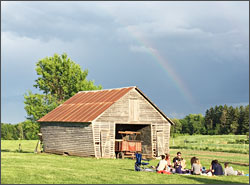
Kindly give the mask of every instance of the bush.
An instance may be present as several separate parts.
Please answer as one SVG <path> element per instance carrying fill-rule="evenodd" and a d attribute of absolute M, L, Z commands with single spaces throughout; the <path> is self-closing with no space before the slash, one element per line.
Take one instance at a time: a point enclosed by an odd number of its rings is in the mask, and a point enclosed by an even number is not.
<path fill-rule="evenodd" d="M 23 126 L 23 130 L 24 138 L 28 140 L 31 140 L 38 139 L 39 127 L 38 123 L 33 123 L 32 121 L 28 120 L 26 121 L 21 123 Z"/>
<path fill-rule="evenodd" d="M 11 124 L 7 124 L 1 123 L 1 138 L 6 140 L 10 140 L 17 139 L 16 137 L 15 139 L 16 134 L 16 130 L 15 126 Z"/>
<path fill-rule="evenodd" d="M 38 139 L 39 125 L 38 123 L 33 123 L 32 121 L 28 120 L 25 121 L 18 124 L 9 124 L 1 123 L 1 139 L 4 140 L 11 140 L 24 139 L 31 140 Z"/>

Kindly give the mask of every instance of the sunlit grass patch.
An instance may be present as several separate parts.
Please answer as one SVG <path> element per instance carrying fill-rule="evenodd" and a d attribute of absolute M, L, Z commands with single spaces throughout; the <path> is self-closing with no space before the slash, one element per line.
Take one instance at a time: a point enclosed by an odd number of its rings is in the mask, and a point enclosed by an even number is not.
<path fill-rule="evenodd" d="M 106 159 L 86 158 L 74 156 L 66 156 L 41 153 L 43 154 L 36 154 L 33 152 L 36 145 L 36 141 L 22 141 L 23 150 L 29 153 L 21 153 L 15 151 L 19 141 L 2 141 L 1 166 L 1 182 L 4 184 L 18 184 L 22 183 L 27 184 L 206 184 L 249 183 L 249 178 L 245 176 L 219 177 L 211 177 L 180 175 L 176 174 L 168 175 L 159 174 L 151 172 L 138 172 L 134 171 L 134 166 L 135 160 L 127 159 Z M 202 165 L 208 168 L 212 159 L 217 159 L 220 161 L 225 159 L 229 161 L 242 161 L 246 162 L 248 159 L 248 154 L 237 154 L 222 152 L 215 152 L 191 150 L 181 150 L 182 153 L 187 162 L 187 168 L 190 168 L 190 157 L 195 156 L 200 157 Z M 249 173 L 248 166 L 232 165 L 236 170 L 242 170 L 246 173 Z M 178 150 L 170 150 L 171 157 L 173 158 Z M 151 160 L 150 165 L 156 165 L 160 160 Z"/>

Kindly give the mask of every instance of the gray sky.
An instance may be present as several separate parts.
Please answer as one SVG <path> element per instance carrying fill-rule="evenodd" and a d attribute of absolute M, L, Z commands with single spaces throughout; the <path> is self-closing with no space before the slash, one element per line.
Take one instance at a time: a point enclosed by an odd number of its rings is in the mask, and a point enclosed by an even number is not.
<path fill-rule="evenodd" d="M 146 94 L 167 116 L 181 118 L 191 113 L 200 113 L 204 115 L 206 110 L 213 106 L 226 104 L 236 106 L 248 104 L 249 100 L 249 2 L 166 2 L 162 1 L 158 2 L 114 2 L 29 2 L 2 2 L 1 11 L 1 116 L 3 123 L 18 123 L 25 120 L 26 113 L 24 109 L 23 96 L 26 91 L 39 92 L 33 86 L 37 77 L 35 70 L 35 64 L 38 60 L 56 53 L 61 54 L 65 51 L 71 59 L 89 71 L 88 80 L 94 80 L 96 85 L 102 85 L 104 89 L 132 86 L 136 86 Z"/>

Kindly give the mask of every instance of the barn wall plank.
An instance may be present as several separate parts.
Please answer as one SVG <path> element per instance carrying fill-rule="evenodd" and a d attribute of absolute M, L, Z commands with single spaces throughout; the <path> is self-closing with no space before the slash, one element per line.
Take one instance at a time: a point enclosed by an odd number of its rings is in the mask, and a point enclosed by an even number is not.
<path fill-rule="evenodd" d="M 48 153 L 56 153 L 61 154 L 66 153 L 70 155 L 87 156 L 95 156 L 93 142 L 92 124 L 88 123 L 42 123 L 41 125 L 41 129 L 44 146 L 44 151 Z"/>

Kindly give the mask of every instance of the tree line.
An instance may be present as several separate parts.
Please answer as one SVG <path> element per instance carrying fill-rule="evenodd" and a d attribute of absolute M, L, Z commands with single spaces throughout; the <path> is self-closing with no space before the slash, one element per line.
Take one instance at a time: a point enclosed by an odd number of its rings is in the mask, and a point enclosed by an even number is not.
<path fill-rule="evenodd" d="M 25 121 L 17 124 L 13 124 L 1 123 L 1 139 L 4 140 L 17 140 L 19 139 L 34 140 L 38 139 L 39 125 L 38 123 L 33 123 L 32 121 L 28 120 Z"/>
<path fill-rule="evenodd" d="M 174 118 L 173 121 L 175 125 L 171 127 L 171 135 L 178 134 L 187 134 L 194 135 L 192 134 L 213 135 L 220 135 L 229 134 L 242 135 L 249 134 L 249 105 L 245 106 L 234 107 L 225 105 L 223 106 L 221 105 L 217 106 L 217 105 L 206 110 L 205 115 L 199 114 L 190 114 L 186 116 L 186 117 L 182 119 L 178 119 Z"/>

